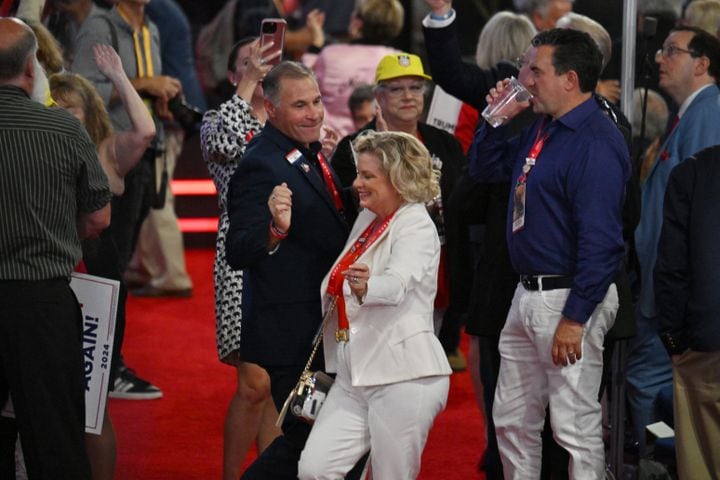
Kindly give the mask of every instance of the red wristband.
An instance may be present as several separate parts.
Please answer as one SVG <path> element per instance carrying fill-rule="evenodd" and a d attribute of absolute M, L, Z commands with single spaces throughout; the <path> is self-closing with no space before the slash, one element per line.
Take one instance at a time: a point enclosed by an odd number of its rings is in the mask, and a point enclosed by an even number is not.
<path fill-rule="evenodd" d="M 275 238 L 281 240 L 285 239 L 288 235 L 288 232 L 284 232 L 278 229 L 276 225 L 275 226 L 274 221 L 271 220 L 269 227 L 270 235 Z"/>

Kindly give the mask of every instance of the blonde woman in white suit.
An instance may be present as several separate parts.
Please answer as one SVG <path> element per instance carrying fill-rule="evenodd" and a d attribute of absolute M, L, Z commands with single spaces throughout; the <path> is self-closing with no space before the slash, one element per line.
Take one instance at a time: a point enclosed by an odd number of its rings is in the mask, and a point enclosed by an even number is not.
<path fill-rule="evenodd" d="M 322 284 L 321 291 L 327 306 L 335 296 L 338 304 L 323 329 L 326 371 L 337 373 L 336 379 L 309 437 L 299 463 L 299 479 L 341 479 L 369 449 L 373 474 L 376 479 L 415 479 L 419 473 L 422 452 L 434 418 L 446 405 L 451 370 L 444 352 L 433 331 L 433 304 L 436 291 L 440 246 L 437 231 L 424 205 L 439 194 L 438 173 L 433 168 L 427 149 L 413 136 L 396 132 L 368 132 L 354 141 L 358 164 L 358 175 L 354 184 L 362 209 L 345 248 Z"/>

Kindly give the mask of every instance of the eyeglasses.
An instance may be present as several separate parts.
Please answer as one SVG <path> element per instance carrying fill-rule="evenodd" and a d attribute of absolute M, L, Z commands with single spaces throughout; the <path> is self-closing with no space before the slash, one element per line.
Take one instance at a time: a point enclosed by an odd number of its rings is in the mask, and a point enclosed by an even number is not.
<path fill-rule="evenodd" d="M 413 96 L 420 96 L 424 95 L 426 87 L 425 83 L 419 82 L 408 85 L 392 84 L 382 84 L 378 86 L 382 89 L 385 90 L 390 97 L 398 98 L 404 96 L 405 92 L 409 92 Z"/>
<path fill-rule="evenodd" d="M 667 45 L 669 46 L 664 46 L 655 53 L 656 60 L 662 56 L 664 58 L 669 58 L 679 53 L 685 53 L 689 54 L 693 57 L 699 57 L 700 55 L 696 51 L 684 49 L 673 45 Z"/>
<path fill-rule="evenodd" d="M 525 56 L 520 56 L 516 58 L 515 58 L 513 62 L 510 62 L 519 70 L 528 62 Z"/>

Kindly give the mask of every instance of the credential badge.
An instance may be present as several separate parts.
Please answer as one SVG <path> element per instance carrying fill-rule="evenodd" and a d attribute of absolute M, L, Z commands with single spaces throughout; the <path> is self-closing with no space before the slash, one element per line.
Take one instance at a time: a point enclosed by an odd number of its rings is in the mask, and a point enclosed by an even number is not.
<path fill-rule="evenodd" d="M 297 149 L 293 149 L 293 150 L 289 152 L 286 156 L 286 160 L 291 164 L 295 164 L 295 162 L 302 157 L 302 153 Z"/>

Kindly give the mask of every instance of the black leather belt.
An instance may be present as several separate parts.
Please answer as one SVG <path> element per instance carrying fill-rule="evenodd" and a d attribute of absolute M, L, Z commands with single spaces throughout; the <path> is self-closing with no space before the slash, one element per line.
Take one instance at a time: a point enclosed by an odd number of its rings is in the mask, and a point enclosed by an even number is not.
<path fill-rule="evenodd" d="M 520 281 L 524 288 L 531 291 L 544 290 L 566 289 L 572 287 L 573 278 L 569 276 L 549 276 L 527 275 L 520 275 Z"/>

